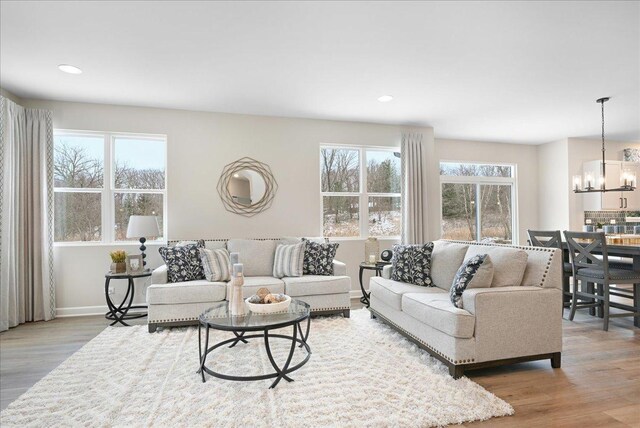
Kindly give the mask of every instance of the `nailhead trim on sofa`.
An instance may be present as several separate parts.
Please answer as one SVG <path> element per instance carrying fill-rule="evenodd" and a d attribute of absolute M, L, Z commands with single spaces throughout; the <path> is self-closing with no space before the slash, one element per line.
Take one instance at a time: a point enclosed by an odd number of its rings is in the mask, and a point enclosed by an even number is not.
<path fill-rule="evenodd" d="M 398 325 L 392 321 L 376 312 L 375 315 L 383 319 L 385 323 L 392 325 L 397 329 L 409 336 L 416 341 L 420 343 L 430 350 L 442 357 L 448 361 L 454 364 L 471 363 L 475 361 L 474 359 L 466 360 L 454 360 L 449 356 L 444 354 L 440 351 L 434 348 L 422 340 Z"/>

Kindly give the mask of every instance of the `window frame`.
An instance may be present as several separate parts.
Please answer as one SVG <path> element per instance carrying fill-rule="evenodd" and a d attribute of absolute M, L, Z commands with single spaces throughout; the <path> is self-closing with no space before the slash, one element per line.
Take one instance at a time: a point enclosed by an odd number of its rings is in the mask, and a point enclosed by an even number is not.
<path fill-rule="evenodd" d="M 102 137 L 103 141 L 104 160 L 103 169 L 103 188 L 82 188 L 54 187 L 54 193 L 101 193 L 101 241 L 54 241 L 54 246 L 102 246 L 106 245 L 133 246 L 139 246 L 139 241 L 115 241 L 115 193 L 135 193 L 158 194 L 163 195 L 163 212 L 162 221 L 163 239 L 147 240 L 147 244 L 167 242 L 168 224 L 168 215 L 167 211 L 168 205 L 168 175 L 167 160 L 168 140 L 166 134 L 155 134 L 120 132 L 109 132 L 78 130 L 55 128 L 54 133 L 54 140 L 59 135 L 81 136 Z M 114 161 L 115 157 L 115 138 L 128 138 L 132 139 L 162 141 L 164 145 L 164 165 L 165 177 L 163 189 L 115 189 Z"/>
<path fill-rule="evenodd" d="M 512 168 L 512 177 L 463 176 L 440 175 L 439 196 L 440 207 L 439 214 L 440 236 L 443 235 L 442 196 L 442 190 L 443 184 L 469 184 L 475 186 L 476 201 L 480 201 L 480 185 L 511 185 L 512 239 L 512 245 L 519 245 L 518 204 L 518 177 L 517 164 L 505 162 L 477 161 L 470 161 L 450 160 L 440 159 L 438 165 L 439 170 L 441 163 L 452 163 L 478 165 L 487 165 L 508 166 Z M 476 203 L 476 229 L 477 233 L 476 242 L 481 242 L 481 238 L 482 208 L 480 203 Z"/>
<path fill-rule="evenodd" d="M 401 198 L 401 192 L 395 193 L 369 193 L 366 188 L 367 182 L 367 166 L 366 151 L 373 151 L 400 152 L 400 147 L 388 146 L 358 145 L 327 143 L 320 144 L 318 153 L 319 157 L 317 165 L 321 165 L 322 153 L 322 149 L 334 149 L 357 150 L 359 153 L 359 192 L 322 192 L 322 167 L 319 168 L 320 210 L 320 236 L 324 236 L 324 196 L 333 196 L 358 197 L 359 207 L 359 236 L 345 237 L 328 237 L 332 240 L 360 240 L 372 237 L 383 239 L 395 240 L 400 239 L 400 235 L 385 235 L 383 236 L 369 235 L 369 210 L 368 201 L 370 196 L 375 197 L 397 197 Z"/>

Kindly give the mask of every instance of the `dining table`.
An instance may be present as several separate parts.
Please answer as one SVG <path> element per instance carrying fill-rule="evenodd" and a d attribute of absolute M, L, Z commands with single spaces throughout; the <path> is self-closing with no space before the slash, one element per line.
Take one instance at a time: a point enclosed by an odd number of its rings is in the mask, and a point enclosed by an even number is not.
<path fill-rule="evenodd" d="M 620 257 L 632 260 L 632 269 L 636 271 L 640 271 L 640 245 L 635 237 L 631 239 L 626 239 L 621 236 L 608 236 L 606 248 L 608 257 Z M 569 277 L 563 277 L 563 302 L 567 305 L 570 301 Z M 563 257 L 563 261 L 569 263 L 569 252 L 567 243 L 562 241 Z M 596 311 L 594 307 L 590 309 L 590 314 L 601 316 L 601 311 Z M 634 326 L 640 327 L 640 317 L 634 317 Z M 591 251 L 596 254 L 602 254 L 602 250 L 597 247 Z M 635 301 L 638 297 L 636 296 Z"/>

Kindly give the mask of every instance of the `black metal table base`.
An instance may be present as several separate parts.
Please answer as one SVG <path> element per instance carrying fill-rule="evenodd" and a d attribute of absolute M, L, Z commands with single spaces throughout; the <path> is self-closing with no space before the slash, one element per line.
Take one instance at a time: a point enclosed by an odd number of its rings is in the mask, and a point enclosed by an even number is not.
<path fill-rule="evenodd" d="M 296 323 L 292 325 L 293 329 L 292 336 L 281 334 L 270 334 L 268 329 L 264 329 L 262 333 L 246 335 L 244 331 L 239 332 L 233 331 L 234 337 L 220 342 L 210 347 L 209 346 L 209 332 L 210 326 L 200 323 L 198 332 L 199 346 L 199 355 L 200 359 L 198 372 L 202 377 L 202 383 L 206 382 L 205 373 L 220 379 L 235 381 L 256 381 L 275 378 L 275 379 L 269 388 L 275 388 L 283 378 L 288 382 L 295 381 L 288 375 L 304 366 L 309 360 L 312 352 L 307 342 L 310 328 L 310 318 L 307 318 L 307 323 L 306 332 L 303 334 L 300 322 Z M 229 375 L 216 372 L 206 366 L 206 361 L 207 355 L 216 349 L 226 345 L 231 349 L 241 342 L 247 344 L 248 340 L 253 338 L 263 338 L 268 358 L 275 372 L 261 375 L 249 376 L 241 376 Z M 273 357 L 270 344 L 271 338 L 283 339 L 291 341 L 288 357 L 282 367 L 279 366 Z M 296 347 L 297 343 L 299 348 L 304 348 L 308 354 L 300 363 L 290 366 Z M 203 354 L 202 333 L 202 328 L 205 328 L 204 352 Z"/>
<path fill-rule="evenodd" d="M 128 278 L 128 285 L 127 292 L 125 296 L 117 307 L 111 299 L 109 293 L 109 288 L 111 277 L 107 277 L 105 284 L 105 293 L 106 301 L 109 311 L 105 313 L 105 318 L 114 321 L 109 325 L 112 326 L 118 323 L 126 326 L 130 326 L 124 320 L 128 320 L 140 318 L 147 316 L 147 312 L 140 312 L 136 310 L 142 309 L 146 310 L 148 306 L 142 305 L 132 305 L 135 292 L 134 278 Z M 129 313 L 132 309 L 137 311 Z"/>

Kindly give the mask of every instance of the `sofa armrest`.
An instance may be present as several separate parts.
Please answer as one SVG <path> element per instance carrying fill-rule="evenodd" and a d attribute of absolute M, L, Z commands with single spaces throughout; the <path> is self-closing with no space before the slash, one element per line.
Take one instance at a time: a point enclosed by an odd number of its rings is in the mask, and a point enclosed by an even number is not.
<path fill-rule="evenodd" d="M 162 265 L 152 271 L 152 277 L 151 275 L 152 280 L 151 283 L 154 284 L 164 284 L 168 283 L 168 278 L 167 267 L 166 265 Z"/>
<path fill-rule="evenodd" d="M 347 271 L 346 264 L 342 262 L 338 261 L 334 259 L 333 262 L 333 275 L 336 276 L 345 276 L 347 275 Z"/>
<path fill-rule="evenodd" d="M 381 273 L 381 276 L 386 279 L 391 279 L 393 269 L 391 264 L 384 266 Z"/>
<path fill-rule="evenodd" d="M 523 356 L 562 352 L 562 291 L 555 288 L 546 288 L 531 286 L 514 286 L 510 287 L 482 288 L 465 290 L 462 296 L 463 308 L 475 316 L 476 362 L 488 361 Z"/>

